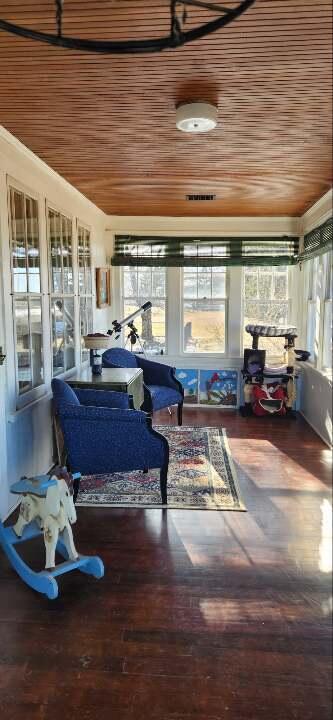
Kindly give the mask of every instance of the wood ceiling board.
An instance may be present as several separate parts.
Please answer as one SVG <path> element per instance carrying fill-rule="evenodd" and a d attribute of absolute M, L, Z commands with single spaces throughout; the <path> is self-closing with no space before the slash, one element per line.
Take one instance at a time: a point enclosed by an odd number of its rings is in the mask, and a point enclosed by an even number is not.
<path fill-rule="evenodd" d="M 12 36 L 0 31 L 0 123 L 108 214 L 145 215 L 215 216 L 246 215 L 300 215 L 331 186 L 332 47 L 331 32 L 331 3 L 294 0 L 287 2 L 258 1 L 238 20 L 211 36 L 174 51 L 142 56 L 105 56 L 72 52 Z M 65 0 L 64 33 L 83 37 L 110 38 L 142 37 L 158 35 L 165 33 L 168 26 L 168 2 L 109 0 Z M 181 134 L 175 127 L 175 104 L 188 99 L 204 99 L 219 105 L 219 126 L 208 135 L 192 136 Z M 54 1 L 7 0 L 1 3 L 0 18 L 47 32 L 54 31 Z M 214 202 L 187 202 L 184 195 L 209 192 L 218 195 Z M 193 17 L 206 17 L 200 12 Z"/>

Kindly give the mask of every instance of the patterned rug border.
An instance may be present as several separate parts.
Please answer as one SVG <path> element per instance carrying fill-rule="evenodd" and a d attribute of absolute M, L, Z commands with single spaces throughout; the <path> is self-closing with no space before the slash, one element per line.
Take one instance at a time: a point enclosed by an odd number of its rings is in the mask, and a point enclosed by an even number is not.
<path fill-rule="evenodd" d="M 213 426 L 182 426 L 181 429 L 186 431 L 198 429 L 205 430 L 217 430 L 219 434 L 223 437 L 225 449 L 227 453 L 229 465 L 233 483 L 237 494 L 239 505 L 236 507 L 194 507 L 185 503 L 181 507 L 172 503 L 172 500 L 166 504 L 159 503 L 127 503 L 123 502 L 115 503 L 104 503 L 80 502 L 80 493 L 75 506 L 80 507 L 106 508 L 119 509 L 125 508 L 142 509 L 154 509 L 159 510 L 163 509 L 176 511 L 189 510 L 197 511 L 232 512 L 247 512 L 247 509 L 242 499 L 239 484 L 238 476 L 233 459 L 230 448 L 228 436 L 225 428 Z M 172 431 L 179 431 L 178 426 L 171 426 L 157 425 L 153 427 L 158 431 L 162 428 L 166 427 Z"/>

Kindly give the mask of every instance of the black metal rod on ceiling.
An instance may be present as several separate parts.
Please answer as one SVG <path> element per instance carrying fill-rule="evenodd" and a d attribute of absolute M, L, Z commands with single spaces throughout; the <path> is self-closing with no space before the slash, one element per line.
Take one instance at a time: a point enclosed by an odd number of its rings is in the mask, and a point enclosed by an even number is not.
<path fill-rule="evenodd" d="M 172 25 L 170 35 L 161 38 L 123 41 L 100 41 L 62 36 L 61 31 L 62 7 L 63 3 L 58 0 L 56 4 L 57 12 L 57 35 L 41 32 L 5 21 L 0 19 L 0 30 L 25 38 L 42 42 L 67 49 L 105 54 L 118 54 L 151 53 L 176 48 L 206 36 L 218 30 L 237 18 L 251 6 L 257 0 L 243 0 L 235 8 L 230 9 L 214 4 L 210 4 L 200 0 L 173 0 L 170 5 Z M 195 5 L 218 12 L 224 12 L 223 16 L 188 31 L 183 31 L 179 22 L 175 17 L 176 5 Z"/>

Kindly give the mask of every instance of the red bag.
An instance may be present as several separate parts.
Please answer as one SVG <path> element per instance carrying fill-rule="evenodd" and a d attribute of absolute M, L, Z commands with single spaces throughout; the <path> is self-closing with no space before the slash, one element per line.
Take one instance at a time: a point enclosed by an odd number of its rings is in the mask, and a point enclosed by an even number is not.
<path fill-rule="evenodd" d="M 254 385 L 253 388 L 253 397 L 254 401 L 252 407 L 254 413 L 258 416 L 271 415 L 273 414 L 286 415 L 286 409 L 284 401 L 285 399 L 285 391 L 281 385 L 270 384 L 266 386 Z M 271 391 L 269 390 L 272 388 L 276 388 Z"/>

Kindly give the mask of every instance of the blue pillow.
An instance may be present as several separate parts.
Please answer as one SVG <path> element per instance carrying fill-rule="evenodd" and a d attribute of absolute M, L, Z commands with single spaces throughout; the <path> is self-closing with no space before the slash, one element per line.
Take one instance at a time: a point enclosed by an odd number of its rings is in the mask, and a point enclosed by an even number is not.
<path fill-rule="evenodd" d="M 59 406 L 63 403 L 79 406 L 80 403 L 75 393 L 71 387 L 67 383 L 62 380 L 58 379 L 52 379 L 51 386 L 52 390 L 55 404 L 57 409 L 59 409 Z"/>

